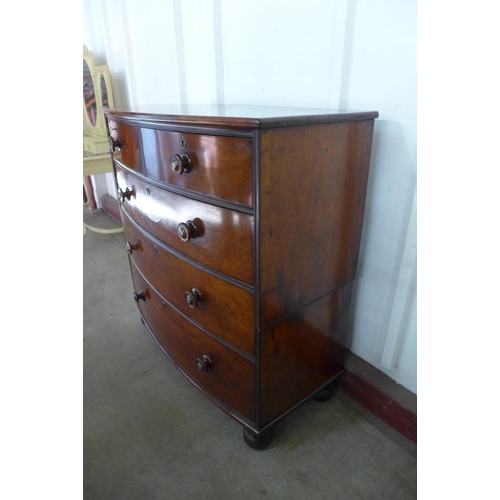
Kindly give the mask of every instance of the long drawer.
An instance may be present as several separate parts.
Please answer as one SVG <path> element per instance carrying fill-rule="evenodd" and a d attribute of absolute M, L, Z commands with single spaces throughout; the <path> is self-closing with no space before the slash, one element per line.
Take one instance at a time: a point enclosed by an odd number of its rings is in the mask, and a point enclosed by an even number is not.
<path fill-rule="evenodd" d="M 255 387 L 254 362 L 219 342 L 202 331 L 171 308 L 144 278 L 132 263 L 132 276 L 136 293 L 143 292 L 144 300 L 138 299 L 139 307 L 144 318 L 158 340 L 183 370 L 203 389 L 223 402 L 229 403 L 230 407 L 251 422 L 255 422 Z"/>
<path fill-rule="evenodd" d="M 253 205 L 253 142 L 251 138 L 240 138 L 197 134 L 141 128 L 141 135 L 144 154 L 144 161 L 148 177 L 178 187 L 202 193 L 217 198 L 250 206 Z"/>
<path fill-rule="evenodd" d="M 246 352 L 254 357 L 254 295 L 246 290 L 214 276 L 174 255 L 140 229 L 125 215 L 123 219 L 127 250 L 136 266 L 159 293 L 182 312 L 218 336 Z"/>
<path fill-rule="evenodd" d="M 166 244 L 198 262 L 250 285 L 254 282 L 253 235 L 255 218 L 251 215 L 215 206 L 172 193 L 147 182 L 117 166 L 116 171 L 118 188 L 122 202 L 121 206 L 127 214 L 149 232 Z"/>

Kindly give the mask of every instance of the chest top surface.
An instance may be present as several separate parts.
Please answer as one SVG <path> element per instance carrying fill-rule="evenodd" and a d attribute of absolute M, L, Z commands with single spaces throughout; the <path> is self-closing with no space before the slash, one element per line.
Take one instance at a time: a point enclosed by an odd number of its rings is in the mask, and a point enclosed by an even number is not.
<path fill-rule="evenodd" d="M 157 105 L 139 105 L 123 106 L 113 110 L 105 109 L 105 113 L 112 116 L 126 118 L 130 120 L 174 124 L 194 124 L 212 126 L 224 126 L 238 128 L 269 128 L 320 123 L 328 123 L 375 119 L 380 115 L 375 111 L 358 111 L 321 108 L 273 106 L 229 104 L 159 104 Z"/>

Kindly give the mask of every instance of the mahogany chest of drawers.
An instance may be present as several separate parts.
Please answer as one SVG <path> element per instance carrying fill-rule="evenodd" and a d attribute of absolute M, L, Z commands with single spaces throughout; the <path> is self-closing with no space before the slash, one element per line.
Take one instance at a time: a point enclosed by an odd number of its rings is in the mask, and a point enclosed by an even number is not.
<path fill-rule="evenodd" d="M 176 110 L 168 107 L 105 111 L 125 235 L 124 251 L 128 251 L 134 287 L 133 294 L 144 324 L 165 354 L 201 392 L 243 426 L 245 443 L 259 449 L 271 442 L 273 424 L 309 398 L 323 399 L 331 394 L 331 384 L 342 374 L 345 338 L 348 326 L 352 285 L 356 271 L 365 202 L 375 112 L 337 113 L 327 110 L 312 110 L 267 107 L 209 106 Z"/>

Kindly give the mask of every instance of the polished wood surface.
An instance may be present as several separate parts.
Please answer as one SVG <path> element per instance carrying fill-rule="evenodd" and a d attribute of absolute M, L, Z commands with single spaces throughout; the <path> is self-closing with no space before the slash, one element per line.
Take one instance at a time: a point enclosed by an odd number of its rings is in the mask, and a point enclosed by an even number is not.
<path fill-rule="evenodd" d="M 103 109 L 104 114 L 137 123 L 161 125 L 173 125 L 178 127 L 193 125 L 207 127 L 222 127 L 236 130 L 245 129 L 259 129 L 285 127 L 323 123 L 344 122 L 362 120 L 372 120 L 378 117 L 378 112 L 353 112 L 345 110 L 322 108 L 305 108 L 278 106 L 246 105 L 232 105 L 231 104 L 184 104 L 178 105 L 172 104 L 129 106 L 123 106 L 119 109 L 109 110 Z"/>
<path fill-rule="evenodd" d="M 249 206 L 253 205 L 253 147 L 251 139 L 185 133 L 141 128 L 141 132 L 145 163 L 148 177 L 178 187 Z M 178 159 L 185 154 L 190 164 L 190 171 L 177 173 L 172 169 L 170 160 L 173 155 Z"/>
<path fill-rule="evenodd" d="M 135 264 L 148 279 L 155 289 L 169 302 L 183 313 L 202 325 L 216 335 L 252 356 L 254 355 L 254 297 L 252 293 L 212 275 L 175 256 L 160 243 L 153 240 L 141 230 L 125 215 L 123 219 L 126 243 L 130 248 L 129 253 Z M 189 305 L 186 299 L 186 292 L 191 292 L 192 288 L 198 289 L 204 298 L 193 307 Z"/>
<path fill-rule="evenodd" d="M 110 121 L 119 123 L 115 132 L 115 170 L 125 228 L 124 250 L 129 253 L 134 284 L 133 294 L 147 327 L 166 354 L 207 397 L 245 426 L 244 441 L 255 449 L 269 445 L 274 424 L 311 397 L 330 397 L 329 385 L 342 375 L 353 283 L 355 279 L 365 204 L 375 112 L 335 112 L 331 110 L 293 110 L 273 107 L 219 106 L 200 116 L 201 107 L 168 107 L 104 111 Z"/>
<path fill-rule="evenodd" d="M 354 122 L 265 130 L 260 137 L 260 274 L 260 294 L 261 328 L 271 323 L 354 279 L 356 270 L 364 211 L 373 128 L 373 121 Z"/>
<path fill-rule="evenodd" d="M 125 124 L 114 120 L 108 120 L 108 128 L 110 132 L 110 139 L 117 145 L 112 153 L 114 158 L 127 167 L 140 173 L 145 174 L 146 172 L 143 159 L 139 128 L 137 126 Z"/>
<path fill-rule="evenodd" d="M 166 243 L 166 244 L 198 262 L 246 283 L 252 285 L 254 281 L 253 254 L 253 240 L 254 220 L 253 216 L 207 204 L 172 193 L 150 184 L 117 167 L 116 171 L 118 188 L 124 192 L 127 188 L 134 193 L 129 199 L 125 199 L 122 205 L 123 210 L 149 232 Z M 200 234 L 186 242 L 179 237 L 178 226 L 188 221 L 194 221 Z"/>
<path fill-rule="evenodd" d="M 273 435 L 272 428 L 267 429 L 261 433 L 255 432 L 246 428 L 245 427 L 243 435 L 245 443 L 252 448 L 257 449 L 264 449 L 269 445 L 272 440 Z"/>
<path fill-rule="evenodd" d="M 240 414 L 252 422 L 255 422 L 255 404 L 254 363 L 230 348 L 222 344 L 199 329 L 175 311 L 167 304 L 163 306 L 164 301 L 144 278 L 133 263 L 131 267 L 135 292 L 142 290 L 146 297 L 146 301 L 140 301 L 138 305 L 145 320 L 150 326 L 163 346 L 175 359 L 180 366 L 207 391 L 227 404 Z M 211 361 L 212 366 L 205 374 L 199 370 L 197 361 L 206 355 Z"/>
<path fill-rule="evenodd" d="M 335 291 L 290 315 L 260 332 L 260 415 L 259 426 L 264 427 L 306 397 L 313 394 L 317 388 L 340 372 L 343 368 L 345 337 L 347 332 L 352 284 Z"/>

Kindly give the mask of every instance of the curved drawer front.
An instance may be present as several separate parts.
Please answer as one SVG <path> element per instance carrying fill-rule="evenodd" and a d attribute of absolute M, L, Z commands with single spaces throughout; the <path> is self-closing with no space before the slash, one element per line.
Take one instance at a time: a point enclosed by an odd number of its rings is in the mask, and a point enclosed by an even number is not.
<path fill-rule="evenodd" d="M 252 285 L 254 281 L 253 242 L 254 218 L 250 215 L 200 202 L 172 193 L 143 181 L 116 166 L 118 188 L 125 192 L 128 188 L 128 198 L 123 198 L 122 209 L 148 231 L 166 244 L 198 262 L 243 282 Z M 189 241 L 183 241 L 179 235 L 179 224 L 189 224 L 189 220 L 193 223 L 198 234 L 194 237 L 196 231 L 190 231 L 193 235 Z"/>
<path fill-rule="evenodd" d="M 214 197 L 251 206 L 253 205 L 253 177 L 252 173 L 253 155 L 253 141 L 249 138 L 242 138 L 215 136 L 166 131 L 141 128 L 141 132 L 145 164 L 148 177 L 168 184 L 202 193 Z M 174 160 L 173 166 L 170 158 Z"/>
<path fill-rule="evenodd" d="M 254 357 L 254 297 L 252 293 L 216 277 L 184 261 L 163 248 L 138 228 L 124 216 L 123 220 L 128 252 L 136 265 L 151 284 L 161 295 L 182 312 L 218 336 Z"/>
<path fill-rule="evenodd" d="M 144 318 L 161 344 L 180 366 L 197 384 L 253 423 L 255 420 L 254 363 L 248 359 L 222 344 L 203 332 L 171 308 L 168 304 L 162 305 L 162 299 L 146 281 L 132 264 L 132 274 L 136 292 L 142 290 L 145 296 L 145 300 L 139 300 L 139 306 Z M 203 356 L 207 356 L 211 362 L 211 366 L 206 373 L 202 373 L 197 366 L 198 360 L 204 361 Z"/>
<path fill-rule="evenodd" d="M 110 138 L 114 141 L 114 147 L 113 156 L 121 163 L 134 170 L 146 175 L 146 170 L 144 166 L 142 154 L 140 134 L 138 127 L 126 124 L 112 120 L 108 120 L 108 125 Z"/>

